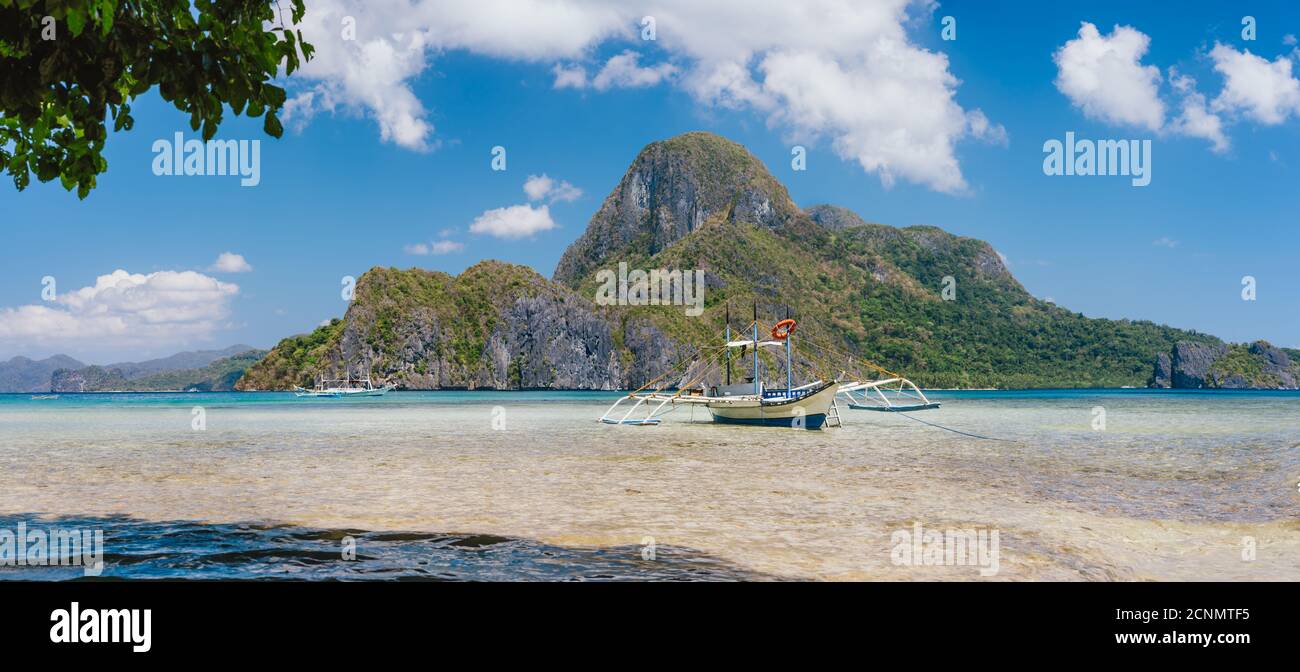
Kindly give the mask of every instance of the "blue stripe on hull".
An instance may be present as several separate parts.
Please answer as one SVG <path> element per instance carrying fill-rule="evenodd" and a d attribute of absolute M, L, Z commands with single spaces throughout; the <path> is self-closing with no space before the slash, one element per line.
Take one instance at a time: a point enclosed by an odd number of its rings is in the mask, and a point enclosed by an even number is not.
<path fill-rule="evenodd" d="M 729 418 L 714 414 L 713 418 L 715 422 L 730 424 L 735 424 L 755 426 L 792 427 L 795 419 L 790 417 L 778 418 Z M 826 414 L 811 414 L 802 417 L 805 429 L 814 430 L 821 428 L 827 418 Z"/>

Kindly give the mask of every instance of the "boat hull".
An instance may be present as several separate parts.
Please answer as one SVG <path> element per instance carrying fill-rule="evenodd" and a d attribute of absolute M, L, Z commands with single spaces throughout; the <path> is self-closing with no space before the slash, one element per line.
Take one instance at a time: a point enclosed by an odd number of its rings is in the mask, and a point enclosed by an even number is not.
<path fill-rule="evenodd" d="M 797 417 L 793 416 L 785 417 L 775 417 L 771 414 L 761 417 L 735 417 L 727 414 L 719 413 L 712 409 L 714 421 L 719 423 L 758 426 L 781 427 L 799 427 L 798 423 L 802 420 L 802 427 L 811 430 L 818 430 L 825 424 L 826 414 L 814 414 Z"/>
<path fill-rule="evenodd" d="M 836 385 L 828 383 L 816 390 L 796 399 L 790 400 L 783 399 L 758 401 L 754 399 L 711 403 L 707 406 L 715 422 L 731 424 L 803 428 L 813 430 L 821 428 L 825 423 L 837 390 Z"/>

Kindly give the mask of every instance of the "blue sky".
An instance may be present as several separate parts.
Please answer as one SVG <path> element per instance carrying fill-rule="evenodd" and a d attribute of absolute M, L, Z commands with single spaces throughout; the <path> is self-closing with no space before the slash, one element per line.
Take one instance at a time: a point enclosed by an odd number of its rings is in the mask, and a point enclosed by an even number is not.
<path fill-rule="evenodd" d="M 1297 64 L 1288 35 L 1300 34 L 1300 10 L 1292 3 L 1250 3 L 1248 8 L 1206 3 L 1091 3 L 1072 9 L 1061 3 L 949 2 L 929 11 L 912 4 L 902 25 L 910 48 L 946 55 L 953 101 L 966 113 L 979 109 L 1006 139 L 958 135 L 950 145 L 966 188 L 950 194 L 924 178 L 897 177 L 892 186 L 834 147 L 843 130 L 798 121 L 797 101 L 729 106 L 705 99 L 689 80 L 702 52 L 672 40 L 673 22 L 661 20 L 656 43 L 602 33 L 578 45 L 516 54 L 487 40 L 426 49 L 397 82 L 414 96 L 429 130 L 420 150 L 380 136 L 379 109 L 365 105 L 365 84 L 335 78 L 329 62 L 290 85 L 290 94 L 331 93 L 337 105 L 294 120 L 281 141 L 261 135 L 261 121 L 229 117 L 217 137 L 261 140 L 261 183 L 241 188 L 237 178 L 156 176 L 151 170 L 153 141 L 187 130 L 186 117 L 151 94 L 137 101 L 135 130 L 110 137 L 107 172 L 84 202 L 55 184 L 36 184 L 20 194 L 8 183 L 0 187 L 6 255 L 0 278 L 0 359 L 65 352 L 96 364 L 240 342 L 265 347 L 344 312 L 339 279 L 377 265 L 459 271 L 485 257 L 529 265 L 547 277 L 644 144 L 687 131 L 708 130 L 741 142 L 767 164 L 801 207 L 826 202 L 847 206 L 871 221 L 895 225 L 929 224 L 993 243 L 1029 292 L 1090 316 L 1154 320 L 1239 341 L 1260 339 L 1300 348 L 1300 283 L 1294 270 L 1300 235 L 1296 222 L 1300 144 L 1300 108 L 1272 124 L 1242 101 L 1218 110 L 1229 147 L 1216 153 L 1210 141 L 1175 129 L 1181 95 L 1169 70 L 1194 78 L 1210 109 L 1226 88 L 1227 74 L 1215 69 L 1214 45 Z M 13 329 L 22 305 L 56 305 L 41 301 L 41 278 L 53 276 L 61 293 L 87 287 L 118 268 L 136 274 L 190 270 L 239 289 L 218 299 L 220 316 L 170 331 L 163 325 L 140 339 Z M 1082 21 L 1093 22 L 1104 39 L 1118 23 L 1150 38 L 1139 65 L 1158 68 L 1157 95 L 1166 109 L 1161 129 L 1116 120 L 1133 101 L 1106 99 L 1110 112 L 1071 98 L 1058 84 L 1057 50 L 1078 37 Z M 1152 184 L 1135 189 L 1126 178 L 1046 176 L 1042 143 L 1068 131 L 1082 138 L 1152 139 Z M 530 174 L 571 182 L 583 195 L 547 205 L 555 227 L 524 238 L 500 238 L 467 230 L 487 210 L 531 203 L 522 188 Z M 583 65 L 591 75 L 627 49 L 638 53 L 641 65 L 672 64 L 676 73 L 652 84 L 556 89 L 556 66 Z M 448 255 L 411 255 L 404 247 L 446 238 L 464 246 Z M 244 257 L 253 270 L 230 274 L 210 267 L 227 250 Z M 808 171 L 790 169 L 790 146 L 808 147 Z M 491 147 L 507 149 L 507 171 L 491 171 Z M 1241 16 L 1256 17 L 1257 40 L 1242 41 Z M 943 16 L 957 18 L 957 40 L 940 40 Z M 1257 279 L 1257 301 L 1241 300 L 1241 278 Z M 334 10 L 336 3 L 308 3 L 308 12 Z"/>

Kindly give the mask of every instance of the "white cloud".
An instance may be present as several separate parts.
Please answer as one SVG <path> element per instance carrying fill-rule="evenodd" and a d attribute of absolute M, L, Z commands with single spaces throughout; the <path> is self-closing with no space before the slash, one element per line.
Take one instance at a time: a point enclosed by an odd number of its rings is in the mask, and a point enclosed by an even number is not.
<path fill-rule="evenodd" d="M 445 50 L 464 50 L 492 57 L 531 61 L 580 56 L 594 40 L 628 31 L 630 26 L 617 11 L 579 0 L 390 0 L 380 6 L 359 0 L 314 0 L 303 18 L 302 31 L 316 49 L 314 57 L 295 74 L 295 78 L 318 82 L 313 88 L 317 99 L 375 119 L 382 139 L 412 150 L 427 150 L 436 145 L 426 109 L 411 89 L 411 82 L 428 67 L 428 55 Z M 289 116 L 296 123 L 310 118 L 312 99 L 294 98 L 299 103 Z M 352 17 L 355 22 L 354 40 L 344 39 L 343 17 Z"/>
<path fill-rule="evenodd" d="M 992 123 L 980 109 L 975 109 L 966 114 L 966 118 L 972 136 L 994 144 L 1005 146 L 1009 143 L 1009 137 L 1003 125 Z"/>
<path fill-rule="evenodd" d="M 663 63 L 645 68 L 639 65 L 639 53 L 628 50 L 609 59 L 604 66 L 592 80 L 592 86 L 601 91 L 613 88 L 631 88 L 653 86 L 669 78 L 678 70 L 671 63 Z"/>
<path fill-rule="evenodd" d="M 465 247 L 462 243 L 455 241 L 443 239 L 429 243 L 417 243 L 404 246 L 404 251 L 408 254 L 420 256 L 431 255 L 443 255 L 460 251 Z"/>
<path fill-rule="evenodd" d="M 1159 67 L 1141 65 L 1140 60 L 1147 51 L 1150 41 L 1148 36 L 1129 26 L 1115 26 L 1109 36 L 1102 36 L 1093 23 L 1083 22 L 1076 38 L 1066 42 L 1053 56 L 1059 72 L 1055 82 L 1058 89 L 1089 117 L 1114 124 L 1138 126 L 1158 132 L 1164 124 L 1164 105 L 1157 94 L 1161 78 Z"/>
<path fill-rule="evenodd" d="M 552 70 L 555 76 L 553 87 L 559 89 L 569 88 L 582 89 L 587 86 L 587 77 L 585 68 L 580 65 L 563 66 L 557 63 Z"/>
<path fill-rule="evenodd" d="M 485 234 L 504 239 L 514 239 L 530 237 L 541 231 L 553 229 L 556 225 L 549 215 L 549 208 L 546 204 L 536 208 L 530 205 L 524 204 L 485 211 L 473 221 L 469 229 L 472 233 Z"/>
<path fill-rule="evenodd" d="M 1153 245 L 1172 249 L 1178 247 L 1179 242 L 1168 237 L 1162 237 L 1153 241 Z"/>
<path fill-rule="evenodd" d="M 1283 55 L 1271 62 L 1246 50 L 1239 52 L 1232 47 L 1217 43 L 1210 53 L 1216 70 L 1224 76 L 1224 88 L 1211 104 L 1214 110 L 1243 115 L 1266 126 L 1280 124 L 1293 115 L 1300 115 L 1300 82 L 1292 74 L 1292 61 Z"/>
<path fill-rule="evenodd" d="M 1179 98 L 1174 105 L 1175 116 L 1166 119 L 1167 104 L 1160 96 L 1159 87 L 1163 80 L 1159 68 L 1141 62 L 1150 45 L 1150 37 L 1130 26 L 1115 26 L 1108 36 L 1101 35 L 1095 25 L 1084 21 L 1079 29 L 1077 38 L 1066 42 L 1053 56 L 1059 71 L 1055 83 L 1058 89 L 1088 117 L 1114 125 L 1135 127 L 1162 134 L 1169 133 L 1208 140 L 1215 152 L 1224 153 L 1231 145 L 1224 131 L 1224 121 L 1212 111 L 1204 95 L 1197 91 L 1195 80 L 1170 67 L 1169 84 Z"/>
<path fill-rule="evenodd" d="M 912 44 L 905 27 L 913 6 L 925 17 L 930 5 L 909 0 L 880 0 L 873 2 L 758 0 L 651 0 L 614 3 L 601 0 L 390 0 L 379 9 L 358 0 L 314 0 L 306 15 L 304 31 L 318 53 L 294 78 L 314 81 L 311 98 L 296 97 L 291 119 L 310 119 L 308 107 L 318 105 L 362 112 L 378 121 L 382 139 L 413 149 L 426 149 L 435 143 L 425 107 L 411 90 L 411 84 L 428 66 L 428 55 L 458 49 L 489 57 L 553 65 L 555 88 L 647 86 L 668 80 L 680 86 L 703 105 L 753 110 L 790 134 L 827 138 L 836 154 L 878 174 L 886 185 L 900 179 L 948 192 L 965 191 L 966 183 L 955 155 L 955 143 L 970 135 L 998 142 L 1000 127 L 973 117 L 954 100 L 958 81 L 950 72 L 947 57 Z M 654 66 L 641 66 L 635 52 L 623 52 L 607 60 L 589 83 L 584 63 L 605 43 L 634 40 L 643 15 L 657 19 L 657 46 L 667 60 Z M 340 20 L 345 16 L 356 17 L 356 41 L 342 40 Z"/>
<path fill-rule="evenodd" d="M 685 81 L 686 88 L 696 99 L 706 104 L 728 109 L 739 110 L 749 106 L 762 110 L 770 110 L 776 106 L 776 101 L 772 94 L 763 90 L 762 85 L 755 81 L 746 65 L 742 62 L 728 61 L 727 62 L 703 63 L 696 66 Z"/>
<path fill-rule="evenodd" d="M 430 253 L 436 255 L 448 254 L 462 250 L 465 246 L 459 242 L 448 240 L 440 240 L 432 243 L 430 247 Z"/>
<path fill-rule="evenodd" d="M 1179 75 L 1175 69 L 1170 68 L 1170 80 L 1172 87 L 1182 95 L 1180 115 L 1172 120 L 1170 129 L 1179 134 L 1211 140 L 1213 151 L 1221 153 L 1227 150 L 1230 144 L 1223 130 L 1223 123 L 1220 117 L 1208 111 L 1205 96 L 1197 91 L 1195 80 L 1187 76 Z"/>
<path fill-rule="evenodd" d="M 99 276 L 94 285 L 59 294 L 56 301 L 42 305 L 28 305 L 0 309 L 0 343 L 7 347 L 28 349 L 35 345 L 70 349 L 74 351 L 111 351 L 125 348 L 179 346 L 194 340 L 206 340 L 227 322 L 230 301 L 239 291 L 239 287 L 193 271 L 163 271 L 147 274 L 133 274 L 119 269 L 110 274 Z"/>
<path fill-rule="evenodd" d="M 320 109 L 333 112 L 334 106 L 327 90 L 322 87 L 301 92 L 294 96 L 287 99 L 279 117 L 284 126 L 296 132 L 301 132 L 313 119 L 317 110 Z"/>
<path fill-rule="evenodd" d="M 245 259 L 242 255 L 229 252 L 223 252 L 218 256 L 216 261 L 207 269 L 212 272 L 235 273 L 251 272 L 253 268 Z"/>
<path fill-rule="evenodd" d="M 961 192 L 967 187 L 953 150 L 953 141 L 968 131 L 966 114 L 952 99 L 956 81 L 947 69 L 947 56 L 906 47 L 899 43 L 884 43 L 870 59 L 852 63 L 814 52 L 777 52 L 766 57 L 759 68 L 765 75 L 763 90 L 776 96 L 779 102 L 771 116 L 790 125 L 804 137 L 831 135 L 833 149 L 841 158 L 856 160 L 866 171 L 879 174 L 883 184 L 891 187 L 898 178 L 922 183 L 942 192 Z"/>
<path fill-rule="evenodd" d="M 526 180 L 523 188 L 529 200 L 534 201 L 547 199 L 551 202 L 561 201 L 566 202 L 573 202 L 582 196 L 582 190 L 563 180 L 557 181 L 545 174 L 539 175 L 530 175 Z"/>

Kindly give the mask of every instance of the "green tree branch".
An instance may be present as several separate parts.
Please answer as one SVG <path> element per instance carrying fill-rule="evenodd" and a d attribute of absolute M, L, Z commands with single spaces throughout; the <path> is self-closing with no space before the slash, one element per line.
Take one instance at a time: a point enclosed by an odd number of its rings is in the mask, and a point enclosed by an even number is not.
<path fill-rule="evenodd" d="M 108 169 L 103 154 L 110 121 L 115 132 L 132 129 L 131 100 L 157 86 L 161 96 L 189 116 L 190 127 L 207 141 L 215 135 L 227 105 L 236 115 L 264 116 L 263 131 L 278 139 L 283 131 L 278 115 L 285 102 L 285 89 L 272 84 L 282 66 L 285 76 L 294 72 L 315 51 L 294 28 L 305 14 L 304 0 L 292 0 L 288 28 L 275 0 L 0 0 L 0 163 L 20 191 L 29 186 L 32 172 L 44 183 L 58 178 L 64 187 L 84 199 L 96 185 L 96 177 Z"/>

